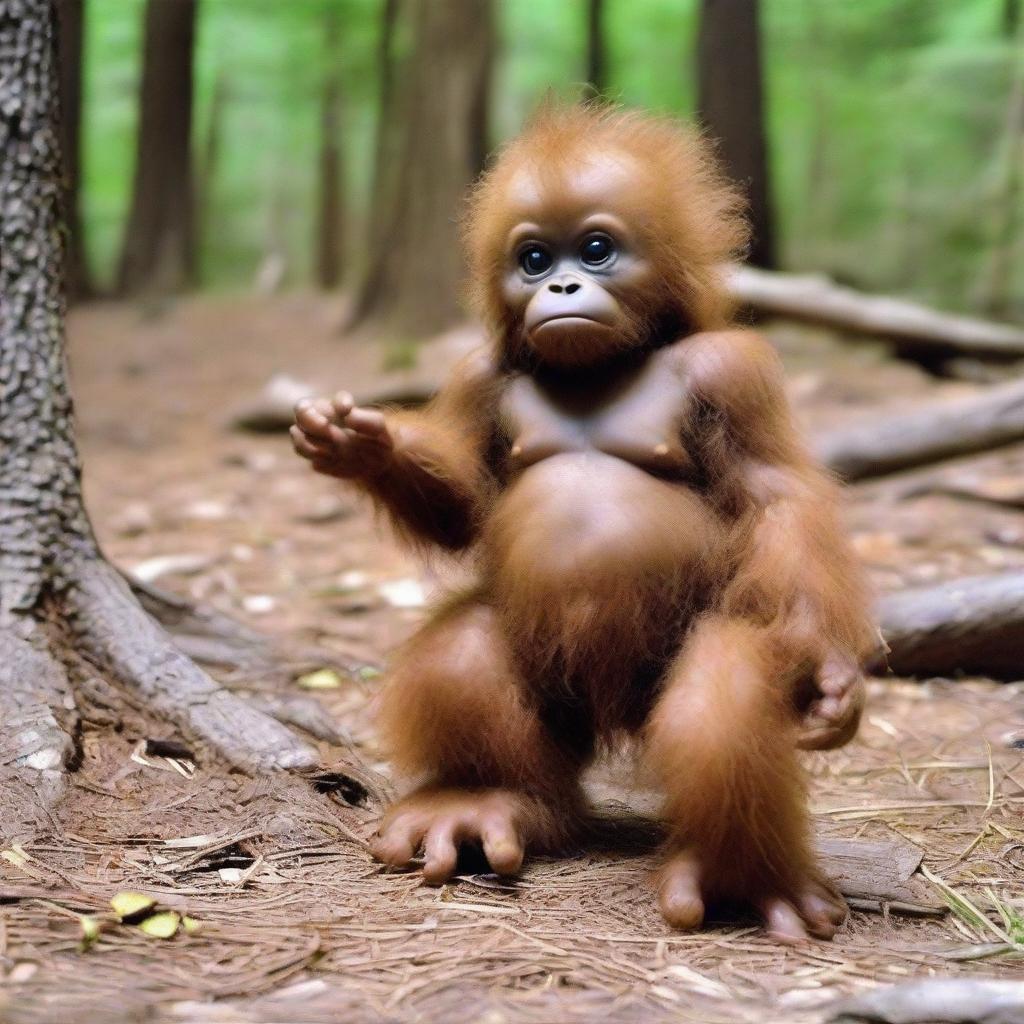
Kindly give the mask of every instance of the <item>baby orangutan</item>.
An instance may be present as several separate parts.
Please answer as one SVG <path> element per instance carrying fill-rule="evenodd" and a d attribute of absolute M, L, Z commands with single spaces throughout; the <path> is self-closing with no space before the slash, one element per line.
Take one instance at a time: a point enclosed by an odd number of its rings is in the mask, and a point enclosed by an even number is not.
<path fill-rule="evenodd" d="M 414 543 L 473 554 L 476 585 L 444 603 L 399 654 L 383 696 L 381 727 L 397 768 L 419 784 L 386 815 L 373 851 L 386 864 L 407 867 L 422 850 L 424 879 L 439 884 L 454 875 L 461 844 L 480 844 L 494 872 L 514 874 L 528 851 L 564 849 L 584 819 L 579 777 L 600 743 L 631 733 L 663 791 L 670 839 L 658 885 L 661 913 L 676 928 L 700 927 L 707 903 L 747 904 L 784 941 L 831 937 L 846 911 L 815 865 L 798 747 L 828 749 L 852 738 L 864 699 L 859 666 L 875 640 L 859 569 L 842 535 L 834 486 L 809 456 L 791 421 L 779 361 L 760 335 L 731 327 L 719 269 L 746 239 L 738 202 L 700 139 L 673 123 L 608 108 L 547 110 L 501 156 L 473 193 L 465 230 L 474 294 L 492 341 L 461 364 L 433 403 L 418 413 L 355 408 L 349 396 L 299 403 L 292 441 L 315 470 L 359 483 Z"/>

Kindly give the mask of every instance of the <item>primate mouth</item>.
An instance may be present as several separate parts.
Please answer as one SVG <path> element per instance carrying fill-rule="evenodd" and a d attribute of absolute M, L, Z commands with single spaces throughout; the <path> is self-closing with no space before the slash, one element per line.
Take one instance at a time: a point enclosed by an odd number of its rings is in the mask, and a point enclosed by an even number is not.
<path fill-rule="evenodd" d="M 587 316 L 575 313 L 566 313 L 562 314 L 557 314 L 541 321 L 534 326 L 531 330 L 535 331 L 549 324 L 568 321 L 575 321 L 579 323 L 599 326 L 604 327 L 609 327 L 606 323 Z"/>

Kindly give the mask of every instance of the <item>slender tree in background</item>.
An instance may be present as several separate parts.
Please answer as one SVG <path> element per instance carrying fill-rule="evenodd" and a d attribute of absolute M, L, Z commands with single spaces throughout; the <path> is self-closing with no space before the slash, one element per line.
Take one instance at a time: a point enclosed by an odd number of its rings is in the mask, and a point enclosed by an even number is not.
<path fill-rule="evenodd" d="M 366 233 L 371 240 L 381 236 L 389 196 L 393 193 L 393 184 L 397 169 L 395 118 L 393 113 L 395 68 L 394 44 L 399 13 L 399 0 L 383 0 L 377 51 L 378 84 L 377 111 L 374 146 L 371 204 Z"/>
<path fill-rule="evenodd" d="M 214 192 L 221 155 L 224 113 L 228 97 L 227 73 L 222 65 L 217 70 L 212 89 L 205 133 L 203 139 L 196 177 L 195 192 L 194 222 L 199 251 L 203 250 L 203 241 L 215 228 L 215 213 Z"/>
<path fill-rule="evenodd" d="M 67 249 L 67 292 L 69 300 L 78 301 L 89 298 L 93 292 L 83 235 L 83 224 L 80 209 L 80 182 L 82 89 L 84 0 L 58 0 L 59 99 L 61 114 L 61 147 L 64 158 L 64 207 L 66 224 L 69 234 Z"/>
<path fill-rule="evenodd" d="M 83 504 L 71 404 L 65 372 L 62 233 L 60 229 L 61 183 L 57 113 L 54 9 L 49 0 L 4 0 L 0 5 L 0 298 L 0 770 L 0 835 L 17 828 L 17 818 L 60 792 L 61 771 L 73 753 L 77 694 L 97 692 L 110 711 L 141 705 L 184 728 L 245 769 L 310 765 L 314 753 L 279 723 L 223 689 L 185 656 L 140 605 L 125 580 L 101 555 Z"/>
<path fill-rule="evenodd" d="M 1002 152 L 1003 170 L 995 203 L 996 227 L 984 287 L 983 306 L 988 314 L 999 317 L 1012 315 L 1015 254 L 1021 245 L 1020 236 L 1024 220 L 1022 209 L 1024 205 L 1024 22 L 1018 15 L 1013 23 L 1015 32 L 1010 50 L 1010 86 L 1006 105 L 1005 126 L 1000 145 Z"/>
<path fill-rule="evenodd" d="M 697 50 L 699 115 L 711 137 L 717 140 L 720 155 L 730 176 L 746 190 L 753 233 L 749 262 L 769 269 L 776 264 L 769 167 L 765 130 L 759 0 L 701 0 Z"/>
<path fill-rule="evenodd" d="M 318 282 L 325 289 L 335 288 L 340 282 L 344 267 L 344 242 L 342 200 L 344 192 L 341 141 L 342 100 L 339 67 L 339 21 L 337 5 L 328 2 L 324 11 L 325 68 L 322 87 L 319 168 L 319 207 L 316 225 L 316 270 Z"/>
<path fill-rule="evenodd" d="M 457 236 L 457 219 L 465 189 L 477 171 L 486 142 L 486 119 L 479 100 L 487 96 L 493 56 L 493 13 L 490 0 L 402 0 L 401 13 L 411 18 L 412 52 L 398 71 L 383 133 L 395 132 L 393 157 L 383 148 L 389 159 L 377 181 L 381 214 L 370 242 L 370 264 L 354 310 L 353 324 L 399 337 L 421 337 L 445 329 L 461 319 L 458 297 L 462 269 Z"/>
<path fill-rule="evenodd" d="M 607 88 L 607 56 L 604 20 L 605 10 L 605 0 L 587 0 L 586 14 L 587 18 L 587 75 L 588 91 L 591 96 L 601 96 Z"/>
<path fill-rule="evenodd" d="M 135 169 L 131 205 L 118 276 L 118 289 L 123 295 L 145 292 L 167 293 L 179 290 L 193 278 L 194 262 L 193 186 L 191 160 L 193 61 L 197 0 L 146 0 L 143 63 Z"/>
<path fill-rule="evenodd" d="M 1003 0 L 1001 16 L 1001 27 L 1003 35 L 1008 39 L 1012 39 L 1016 37 L 1024 6 L 1023 0 Z"/>

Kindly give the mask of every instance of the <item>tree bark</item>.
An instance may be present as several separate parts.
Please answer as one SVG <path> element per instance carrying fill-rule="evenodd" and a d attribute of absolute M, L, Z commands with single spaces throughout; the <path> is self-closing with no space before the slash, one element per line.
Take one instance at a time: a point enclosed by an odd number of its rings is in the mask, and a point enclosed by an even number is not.
<path fill-rule="evenodd" d="M 339 60 L 338 44 L 339 30 L 338 8 L 333 4 L 328 4 L 324 11 L 325 69 L 322 88 L 319 169 L 320 174 L 316 264 L 318 282 L 323 289 L 333 289 L 340 283 L 344 267 L 342 204 L 341 93 L 338 64 Z"/>
<path fill-rule="evenodd" d="M 905 415 L 841 429 L 824 435 L 816 445 L 817 454 L 835 472 L 850 481 L 870 478 L 963 455 L 986 451 L 1024 439 L 1024 380 L 996 386 L 977 396 L 930 404 Z"/>
<path fill-rule="evenodd" d="M 63 155 L 64 180 L 63 201 L 64 217 L 68 233 L 66 256 L 67 298 L 72 302 L 85 300 L 95 295 L 86 252 L 80 206 L 82 87 L 84 0 L 58 0 L 59 105 L 60 109 L 61 148 Z"/>
<path fill-rule="evenodd" d="M 805 321 L 841 331 L 880 336 L 892 340 L 901 353 L 924 358 L 938 358 L 964 354 L 987 358 L 1009 360 L 1024 358 L 1024 328 L 974 318 L 939 312 L 909 301 L 887 296 L 867 295 L 835 284 L 824 276 L 771 273 L 748 267 L 735 267 L 729 271 L 728 286 L 736 302 L 759 313 Z"/>
<path fill-rule="evenodd" d="M 887 595 L 878 603 L 878 622 L 891 651 L 876 668 L 888 667 L 897 674 L 910 676 L 949 675 L 959 672 L 1016 680 L 1024 678 L 1024 572 L 1009 572 L 995 575 L 968 577 L 929 587 L 908 590 Z"/>
<path fill-rule="evenodd" d="M 759 13 L 759 0 L 702 0 L 697 45 L 699 117 L 713 139 L 718 141 L 720 156 L 729 175 L 746 190 L 753 235 L 748 261 L 757 266 L 769 268 L 776 266 L 774 221 L 772 209 L 768 149 L 766 141 Z"/>
<path fill-rule="evenodd" d="M 314 752 L 273 719 L 224 690 L 179 651 L 161 627 L 147 615 L 115 569 L 101 555 L 82 501 L 80 469 L 65 369 L 62 235 L 60 228 L 61 173 L 57 124 L 58 81 L 54 47 L 54 10 L 48 0 L 3 0 L 0 4 L 0 440 L 0 767 L 21 786 L 29 775 L 34 804 L 59 793 L 61 773 L 73 750 L 76 678 L 69 677 L 63 645 L 120 686 L 126 704 L 143 705 L 173 721 L 233 763 L 246 769 L 312 765 Z"/>
<path fill-rule="evenodd" d="M 191 160 L 192 100 L 193 89 L 192 70 L 197 0 L 148 0 L 145 15 L 143 64 L 135 170 L 131 206 L 118 275 L 118 291 L 123 295 L 146 293 L 168 294 L 180 290 L 194 279 L 193 186 Z"/>
<path fill-rule="evenodd" d="M 413 50 L 400 75 L 387 117 L 396 117 L 396 156 L 380 169 L 378 187 L 383 189 L 380 220 L 370 241 L 371 261 L 354 309 L 352 325 L 400 338 L 418 338 L 442 331 L 463 319 L 457 299 L 463 269 L 458 246 L 456 219 L 466 187 L 474 175 L 486 146 L 484 119 L 480 96 L 487 96 L 493 45 L 493 14 L 490 0 L 410 0 L 402 6 L 412 20 Z M 392 128 L 385 123 L 382 128 L 386 140 Z"/>

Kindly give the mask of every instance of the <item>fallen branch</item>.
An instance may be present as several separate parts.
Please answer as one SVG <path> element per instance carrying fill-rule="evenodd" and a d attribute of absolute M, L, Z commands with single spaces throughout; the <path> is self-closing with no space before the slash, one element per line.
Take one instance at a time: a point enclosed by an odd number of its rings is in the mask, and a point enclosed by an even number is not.
<path fill-rule="evenodd" d="M 844 838 L 817 838 L 815 845 L 826 875 L 857 910 L 879 912 L 885 909 L 912 916 L 943 916 L 947 907 L 915 876 L 923 858 L 922 850 L 908 841 L 895 838 L 880 841 Z"/>
<path fill-rule="evenodd" d="M 935 356 L 967 353 L 992 359 L 1024 359 L 1024 328 L 936 311 L 910 301 L 887 296 L 867 295 L 839 285 L 820 275 L 797 275 L 765 271 L 746 266 L 730 268 L 728 276 L 729 289 L 737 302 L 757 312 L 809 322 L 841 331 L 885 337 L 895 342 L 901 351 L 924 353 Z"/>
<path fill-rule="evenodd" d="M 879 1022 L 883 1024 L 1001 1024 L 1024 1024 L 1024 982 L 1003 980 L 963 978 L 933 978 L 878 988 L 843 1001 L 835 1006 L 826 1018 L 830 1022 Z"/>
<path fill-rule="evenodd" d="M 886 595 L 878 605 L 878 618 L 883 636 L 891 649 L 884 663 L 895 673 L 909 676 L 948 675 L 956 671 L 1010 679 L 1024 678 L 1024 572 L 1009 572 L 995 575 L 968 577 L 924 588 L 917 588 Z"/>
<path fill-rule="evenodd" d="M 977 396 L 927 405 L 907 414 L 825 434 L 816 447 L 818 456 L 836 472 L 848 480 L 865 479 L 950 458 L 989 450 L 1024 439 L 1024 379 L 996 386 Z"/>

